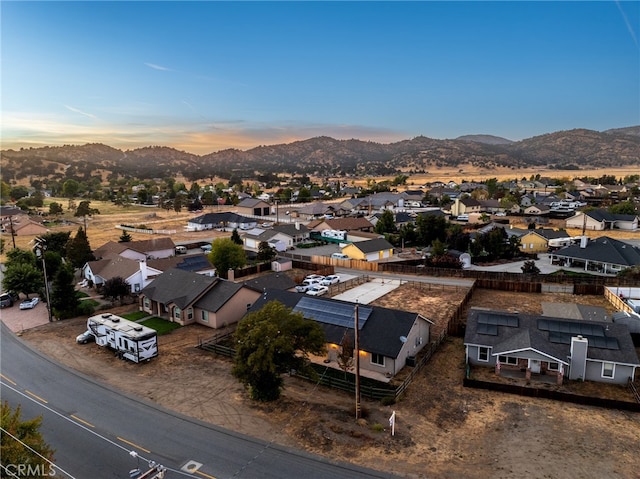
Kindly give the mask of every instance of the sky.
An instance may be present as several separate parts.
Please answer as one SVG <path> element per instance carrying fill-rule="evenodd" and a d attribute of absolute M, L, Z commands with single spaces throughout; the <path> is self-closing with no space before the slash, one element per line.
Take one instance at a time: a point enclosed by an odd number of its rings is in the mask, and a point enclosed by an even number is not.
<path fill-rule="evenodd" d="M 344 2 L 198 1 L 37 2 L 0 1 L 1 149 L 101 142 L 124 150 L 148 146 L 168 146 L 199 155 L 231 148 L 246 149 L 322 136 L 389 143 L 421 136 L 443 139 L 469 134 L 488 134 L 518 140 L 556 131 L 583 128 L 598 130 L 640 125 L 640 1 L 567 2 L 481 1 Z"/>

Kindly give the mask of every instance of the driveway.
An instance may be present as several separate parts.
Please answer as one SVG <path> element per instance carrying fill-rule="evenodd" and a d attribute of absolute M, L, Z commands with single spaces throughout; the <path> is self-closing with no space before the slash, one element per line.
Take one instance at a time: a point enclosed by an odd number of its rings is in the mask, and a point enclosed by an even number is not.
<path fill-rule="evenodd" d="M 19 302 L 14 303 L 13 307 L 3 308 L 0 311 L 0 319 L 4 323 L 14 332 L 18 333 L 27 329 L 46 324 L 48 323 L 48 313 L 46 305 L 42 300 L 33 309 L 23 310 L 19 310 Z"/>

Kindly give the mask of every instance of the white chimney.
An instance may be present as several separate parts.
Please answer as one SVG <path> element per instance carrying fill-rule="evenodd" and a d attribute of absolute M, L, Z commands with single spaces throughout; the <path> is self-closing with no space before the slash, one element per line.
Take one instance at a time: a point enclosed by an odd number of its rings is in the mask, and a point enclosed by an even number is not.
<path fill-rule="evenodd" d="M 295 226 L 296 230 L 300 230 L 300 224 L 299 222 L 295 222 Z"/>
<path fill-rule="evenodd" d="M 586 235 L 582 235 L 580 241 L 580 248 L 586 248 L 586 247 L 588 243 L 588 238 Z"/>

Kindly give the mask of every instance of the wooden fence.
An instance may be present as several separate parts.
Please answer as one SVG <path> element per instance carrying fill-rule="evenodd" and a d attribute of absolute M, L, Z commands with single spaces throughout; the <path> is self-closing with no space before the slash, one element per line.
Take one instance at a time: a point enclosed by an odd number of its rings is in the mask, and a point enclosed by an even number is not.
<path fill-rule="evenodd" d="M 531 397 L 543 398 L 573 403 L 585 405 L 640 412 L 640 403 L 608 399 L 589 396 L 584 396 L 552 390 L 532 387 L 490 382 L 464 378 L 463 383 L 464 387 L 470 387 L 497 391 Z"/>

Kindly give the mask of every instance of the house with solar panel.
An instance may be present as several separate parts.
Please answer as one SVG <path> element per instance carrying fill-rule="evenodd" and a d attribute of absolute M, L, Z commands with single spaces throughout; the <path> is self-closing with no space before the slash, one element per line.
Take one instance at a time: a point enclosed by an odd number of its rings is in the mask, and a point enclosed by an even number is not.
<path fill-rule="evenodd" d="M 384 381 L 388 381 L 404 367 L 413 363 L 417 354 L 430 342 L 430 327 L 433 322 L 417 313 L 367 305 L 358 305 L 359 361 L 361 375 Z M 328 298 L 315 297 L 279 290 L 267 289 L 259 299 L 249 308 L 248 312 L 258 311 L 270 301 L 278 301 L 295 312 L 300 312 L 306 318 L 316 321 L 324 331 L 327 344 L 327 357 L 316 359 L 329 367 L 340 369 L 338 358 L 345 339 L 349 340 L 353 346 L 355 326 L 356 304 Z"/>
<path fill-rule="evenodd" d="M 614 322 L 607 318 L 597 317 L 597 311 L 587 307 L 582 310 L 582 317 L 593 317 L 597 319 L 576 320 L 571 318 L 506 312 L 472 308 L 468 316 L 464 341 L 467 365 L 493 367 L 497 374 L 534 381 L 539 380 L 547 383 L 550 379 L 562 385 L 563 380 L 586 380 L 622 384 L 626 384 L 629 379 L 634 380 L 640 364 L 629 330 L 626 325 Z"/>

